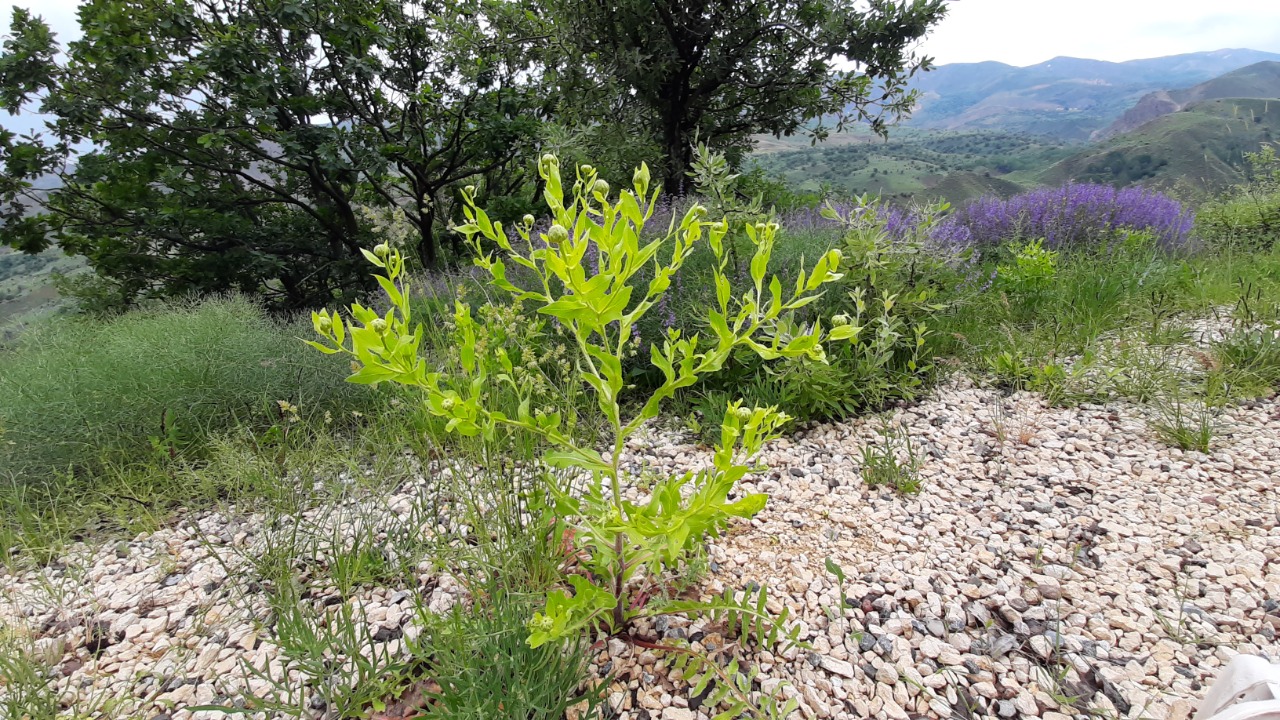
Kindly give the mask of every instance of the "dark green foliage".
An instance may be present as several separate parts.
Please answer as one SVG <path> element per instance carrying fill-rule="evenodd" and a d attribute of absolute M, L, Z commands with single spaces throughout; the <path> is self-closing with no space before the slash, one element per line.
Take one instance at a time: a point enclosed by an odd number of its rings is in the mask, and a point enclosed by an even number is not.
<path fill-rule="evenodd" d="M 1120 186 L 1137 183 L 1143 180 L 1157 176 L 1158 171 L 1169 164 L 1167 159 L 1153 157 L 1149 152 L 1129 156 L 1115 149 L 1099 160 L 1089 164 L 1078 178 L 1083 182 L 1107 183 Z"/>
<path fill-rule="evenodd" d="M 679 0 L 604 2 L 593 0 L 552 0 L 548 3 L 560 34 L 573 51 L 562 71 L 567 83 L 582 89 L 571 110 L 586 124 L 603 123 L 633 133 L 644 142 L 656 142 L 666 159 L 662 176 L 669 192 L 681 190 L 696 140 L 726 152 L 735 163 L 749 146 L 751 134 L 791 135 L 805 132 L 825 138 L 824 118 L 837 116 L 837 130 L 847 123 L 866 121 L 879 131 L 912 107 L 915 97 L 907 88 L 908 80 L 929 61 L 915 56 L 911 46 L 946 13 L 943 0 L 873 0 L 865 6 L 805 0 Z M 866 73 L 841 70 L 846 59 L 862 66 Z"/>
<path fill-rule="evenodd" d="M 59 49 L 43 23 L 18 10 L 0 67 L 0 108 L 13 113 L 37 109 L 54 117 L 43 137 L 21 139 L 0 133 L 0 199 L 6 244 L 34 253 L 54 241 L 69 252 L 83 254 L 122 304 L 143 297 L 234 290 L 263 296 L 282 308 L 298 308 L 352 296 L 370 286 L 358 250 L 369 241 L 359 205 L 401 205 L 416 231 L 415 250 L 427 266 L 439 260 L 434 232 L 447 219 L 452 187 L 470 180 L 496 196 L 512 195 L 527 181 L 517 169 L 531 147 L 542 97 L 529 82 L 530 57 L 512 35 L 523 35 L 531 18 L 511 3 L 474 0 L 406 4 L 384 0 L 330 0 L 300 4 L 278 0 L 252 4 L 101 0 L 80 8 L 83 39 Z M 93 146 L 67 163 L 75 146 Z M 51 176 L 62 186 L 42 193 Z"/>

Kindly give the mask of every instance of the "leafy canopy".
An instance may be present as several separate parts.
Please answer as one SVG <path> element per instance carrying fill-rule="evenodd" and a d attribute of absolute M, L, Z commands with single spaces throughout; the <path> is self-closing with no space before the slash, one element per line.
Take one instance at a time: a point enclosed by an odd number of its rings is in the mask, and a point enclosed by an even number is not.
<path fill-rule="evenodd" d="M 455 183 L 504 168 L 530 150 L 536 116 L 529 110 L 541 102 L 522 38 L 529 20 L 517 4 L 495 0 L 254 0 L 89 0 L 78 11 L 83 38 L 60 48 L 44 22 L 19 9 L 0 61 L 0 107 L 12 113 L 34 108 L 53 117 L 46 132 L 34 138 L 0 134 L 0 203 L 6 243 L 34 253 L 54 241 L 69 252 L 83 254 L 125 302 L 142 296 L 237 289 L 267 296 L 286 308 L 318 304 L 368 285 L 359 251 L 366 231 L 358 212 L 360 204 L 401 206 L 417 232 L 416 253 L 429 265 L 438 259 L 432 228 Z"/>
<path fill-rule="evenodd" d="M 852 122 L 867 122 L 878 131 L 910 109 L 915 98 L 906 85 L 913 74 L 930 66 L 930 59 L 916 55 L 912 47 L 945 13 L 944 0 L 872 0 L 866 4 L 821 0 L 547 0 L 571 60 L 562 82 L 582 89 L 574 108 L 596 122 L 639 117 L 638 128 L 654 135 L 665 155 L 664 177 L 669 190 L 677 190 L 691 162 L 695 138 L 739 158 L 754 134 L 791 135 L 803 131 L 825 139 L 831 118 L 837 130 Z"/>

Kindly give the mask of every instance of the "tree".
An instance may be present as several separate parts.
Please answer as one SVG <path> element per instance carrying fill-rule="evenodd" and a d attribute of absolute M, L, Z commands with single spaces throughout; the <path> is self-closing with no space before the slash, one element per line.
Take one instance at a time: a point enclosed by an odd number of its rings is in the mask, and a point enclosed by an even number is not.
<path fill-rule="evenodd" d="M 533 151 L 538 109 L 546 103 L 524 33 L 536 32 L 522 6 L 504 0 L 88 0 L 79 11 L 84 38 L 60 50 L 44 22 L 18 8 L 0 59 L 0 107 L 12 113 L 34 105 L 54 117 L 45 133 L 20 138 L 0 132 L 0 157 L 7 171 L 0 183 L 4 243 L 34 253 L 55 242 L 69 252 L 83 254 L 125 301 L 147 296 L 233 288 L 266 295 L 283 308 L 306 307 L 348 295 L 368 285 L 359 248 L 368 242 L 359 205 L 401 206 L 417 231 L 416 253 L 425 265 L 440 261 L 434 230 L 455 186 L 497 174 Z M 62 185 L 46 194 L 39 189 L 52 175 Z"/>
<path fill-rule="evenodd" d="M 868 122 L 878 133 L 908 110 L 916 98 L 907 83 L 916 72 L 929 67 L 930 59 L 917 56 L 911 48 L 945 13 L 944 0 L 872 0 L 861 10 L 853 3 L 824 0 L 549 0 L 567 52 L 565 82 L 583 88 L 597 88 L 593 96 L 580 91 L 574 96 L 590 99 L 598 120 L 605 120 L 627 104 L 639 106 L 644 122 L 666 153 L 665 180 L 672 191 L 685 179 L 696 138 L 736 159 L 750 147 L 751 134 L 791 135 L 803 130 L 823 139 L 830 130 L 825 121 L 832 120 L 837 131 L 850 122 Z"/>

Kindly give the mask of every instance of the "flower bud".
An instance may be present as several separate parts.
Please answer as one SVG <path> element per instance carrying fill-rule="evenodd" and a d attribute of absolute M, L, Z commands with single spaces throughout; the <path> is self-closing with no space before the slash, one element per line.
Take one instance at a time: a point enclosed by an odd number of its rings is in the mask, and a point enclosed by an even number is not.
<path fill-rule="evenodd" d="M 633 184 L 642 190 L 641 192 L 648 187 L 650 180 L 650 173 L 646 164 L 643 164 L 633 172 Z"/>
<path fill-rule="evenodd" d="M 447 411 L 452 410 L 456 403 L 454 397 L 444 397 L 441 402 L 442 408 Z"/>
<path fill-rule="evenodd" d="M 848 315 L 842 313 L 832 316 L 830 319 L 833 326 L 840 327 L 849 325 L 850 319 Z"/>
<path fill-rule="evenodd" d="M 610 189 L 609 185 L 604 179 L 597 179 L 593 187 L 593 191 L 596 195 L 603 196 L 607 196 Z"/>
<path fill-rule="evenodd" d="M 465 193 L 469 196 L 474 197 L 476 192 L 476 185 L 467 185 L 465 188 Z"/>
<path fill-rule="evenodd" d="M 697 219 L 701 219 L 707 215 L 707 210 L 702 204 L 696 204 L 690 209 L 690 213 Z"/>
<path fill-rule="evenodd" d="M 589 175 L 594 172 L 594 167 L 589 164 L 585 164 L 580 166 L 580 170 L 583 175 Z"/>
<path fill-rule="evenodd" d="M 525 224 L 530 226 L 534 224 L 535 220 L 534 216 L 530 214 L 524 214 L 523 221 Z"/>
<path fill-rule="evenodd" d="M 755 229 L 758 234 L 763 234 L 766 229 L 765 223 L 761 222 L 756 222 L 755 225 Z"/>
<path fill-rule="evenodd" d="M 378 334 L 381 335 L 387 332 L 388 328 L 388 324 L 386 320 L 382 318 L 376 318 L 369 323 L 368 327 Z"/>
<path fill-rule="evenodd" d="M 750 420 L 754 413 L 753 408 L 743 407 L 739 407 L 735 410 L 735 414 L 739 420 L 745 422 Z"/>
<path fill-rule="evenodd" d="M 330 317 L 326 315 L 319 315 L 317 322 L 317 329 L 323 334 L 328 334 L 332 329 L 332 321 Z"/>
<path fill-rule="evenodd" d="M 389 255 L 390 251 L 389 245 L 386 243 L 380 243 L 375 246 L 373 253 L 380 258 L 385 258 Z"/>
<path fill-rule="evenodd" d="M 548 166 L 558 166 L 558 160 L 555 155 L 548 153 L 542 156 L 541 161 L 543 165 Z"/>
<path fill-rule="evenodd" d="M 566 228 L 557 223 L 552 225 L 546 234 L 548 242 L 554 245 L 561 245 L 569 239 L 569 234 Z"/>

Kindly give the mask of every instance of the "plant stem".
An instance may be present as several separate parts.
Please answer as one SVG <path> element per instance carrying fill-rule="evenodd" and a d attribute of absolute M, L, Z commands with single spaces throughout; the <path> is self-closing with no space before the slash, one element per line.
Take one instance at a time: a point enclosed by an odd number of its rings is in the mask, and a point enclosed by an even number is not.
<path fill-rule="evenodd" d="M 615 545 L 614 549 L 618 559 L 619 568 L 615 578 L 615 587 L 614 592 L 616 603 L 613 611 L 615 631 L 621 631 L 625 623 L 624 610 L 625 599 L 623 589 L 624 577 L 627 567 L 626 559 L 623 553 L 623 533 L 619 532 L 615 537 Z"/>

